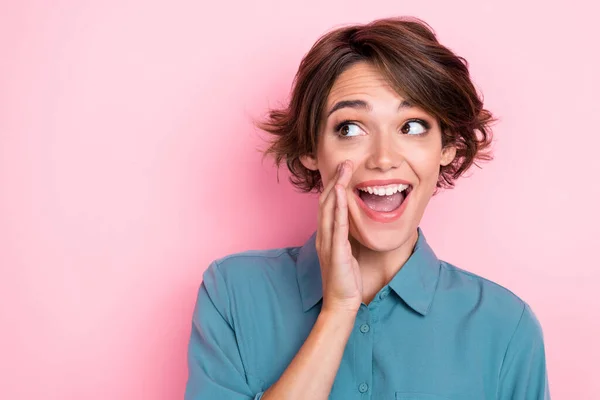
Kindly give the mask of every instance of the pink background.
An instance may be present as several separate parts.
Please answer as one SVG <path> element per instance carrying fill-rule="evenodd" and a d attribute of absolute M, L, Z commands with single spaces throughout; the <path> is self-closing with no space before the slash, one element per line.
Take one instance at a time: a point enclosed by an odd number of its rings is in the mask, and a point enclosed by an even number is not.
<path fill-rule="evenodd" d="M 599 221 L 598 148 L 599 82 L 598 29 L 593 2 L 504 1 L 484 2 L 479 0 L 410 2 L 370 1 L 287 2 L 272 0 L 233 3 L 192 1 L 56 1 L 2 1 L 0 16 L 0 399 L 182 399 L 186 377 L 186 352 L 192 310 L 202 273 L 212 259 L 236 251 L 301 244 L 316 226 L 316 197 L 295 193 L 282 171 L 279 185 L 270 162 L 261 163 L 259 134 L 250 121 L 284 100 L 301 57 L 321 34 L 337 25 L 394 15 L 415 15 L 432 24 L 442 42 L 469 60 L 474 81 L 484 94 L 487 106 L 502 119 L 496 128 L 496 159 L 460 182 L 456 189 L 434 198 L 421 225 L 439 257 L 505 285 L 530 303 L 544 326 L 552 394 L 555 399 L 594 399 L 600 391 L 598 372 L 600 325 Z"/>

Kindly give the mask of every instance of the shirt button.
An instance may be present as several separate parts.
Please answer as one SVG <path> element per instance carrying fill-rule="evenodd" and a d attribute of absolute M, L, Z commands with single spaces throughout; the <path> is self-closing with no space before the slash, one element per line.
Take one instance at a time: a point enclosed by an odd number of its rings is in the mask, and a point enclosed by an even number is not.
<path fill-rule="evenodd" d="M 360 393 L 365 393 L 368 389 L 368 385 L 365 383 L 361 383 L 358 388 Z"/>
<path fill-rule="evenodd" d="M 370 328 L 371 327 L 367 324 L 362 324 L 360 327 L 360 331 L 363 333 L 365 333 L 369 332 Z"/>

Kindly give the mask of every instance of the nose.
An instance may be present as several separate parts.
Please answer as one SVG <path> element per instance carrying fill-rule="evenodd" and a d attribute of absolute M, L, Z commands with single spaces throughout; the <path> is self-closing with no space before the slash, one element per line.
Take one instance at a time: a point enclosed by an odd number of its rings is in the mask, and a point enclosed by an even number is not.
<path fill-rule="evenodd" d="M 393 168 L 396 168 L 403 162 L 404 158 L 401 153 L 401 149 L 398 148 L 398 143 L 394 142 L 393 133 L 379 132 L 380 133 L 372 136 L 373 139 L 370 145 L 368 157 L 365 166 L 369 169 L 376 169 L 385 172 Z"/>

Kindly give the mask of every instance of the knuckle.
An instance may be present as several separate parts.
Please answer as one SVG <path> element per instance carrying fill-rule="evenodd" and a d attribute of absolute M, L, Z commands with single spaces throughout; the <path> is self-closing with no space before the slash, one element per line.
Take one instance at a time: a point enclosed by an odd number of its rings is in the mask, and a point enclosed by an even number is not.
<path fill-rule="evenodd" d="M 336 227 L 341 228 L 346 228 L 348 226 L 348 222 L 343 220 L 337 220 L 335 221 Z"/>

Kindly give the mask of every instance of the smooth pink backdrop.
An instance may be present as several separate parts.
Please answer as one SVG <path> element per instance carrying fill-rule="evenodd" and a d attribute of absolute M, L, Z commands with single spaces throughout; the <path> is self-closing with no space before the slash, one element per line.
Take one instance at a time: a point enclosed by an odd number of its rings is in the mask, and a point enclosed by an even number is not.
<path fill-rule="evenodd" d="M 432 24 L 442 42 L 469 60 L 473 78 L 485 96 L 485 102 L 501 119 L 496 128 L 496 159 L 433 200 L 421 226 L 440 257 L 508 287 L 531 304 L 544 327 L 552 395 L 557 399 L 596 399 L 600 390 L 598 375 L 600 325 L 599 242 L 598 127 L 599 103 L 598 11 L 593 2 L 504 1 L 484 2 L 480 0 L 405 2 L 256 0 L 251 2 L 145 1 L 3 1 L 0 9 L 0 398 L 31 400 L 182 399 L 187 372 L 186 351 L 193 305 L 203 271 L 212 259 L 236 251 L 301 244 L 316 226 L 316 197 L 295 193 L 282 170 L 279 185 L 271 162 L 261 163 L 259 134 L 250 121 L 286 99 L 299 60 L 319 36 L 334 26 L 392 15 L 415 15 Z"/>

